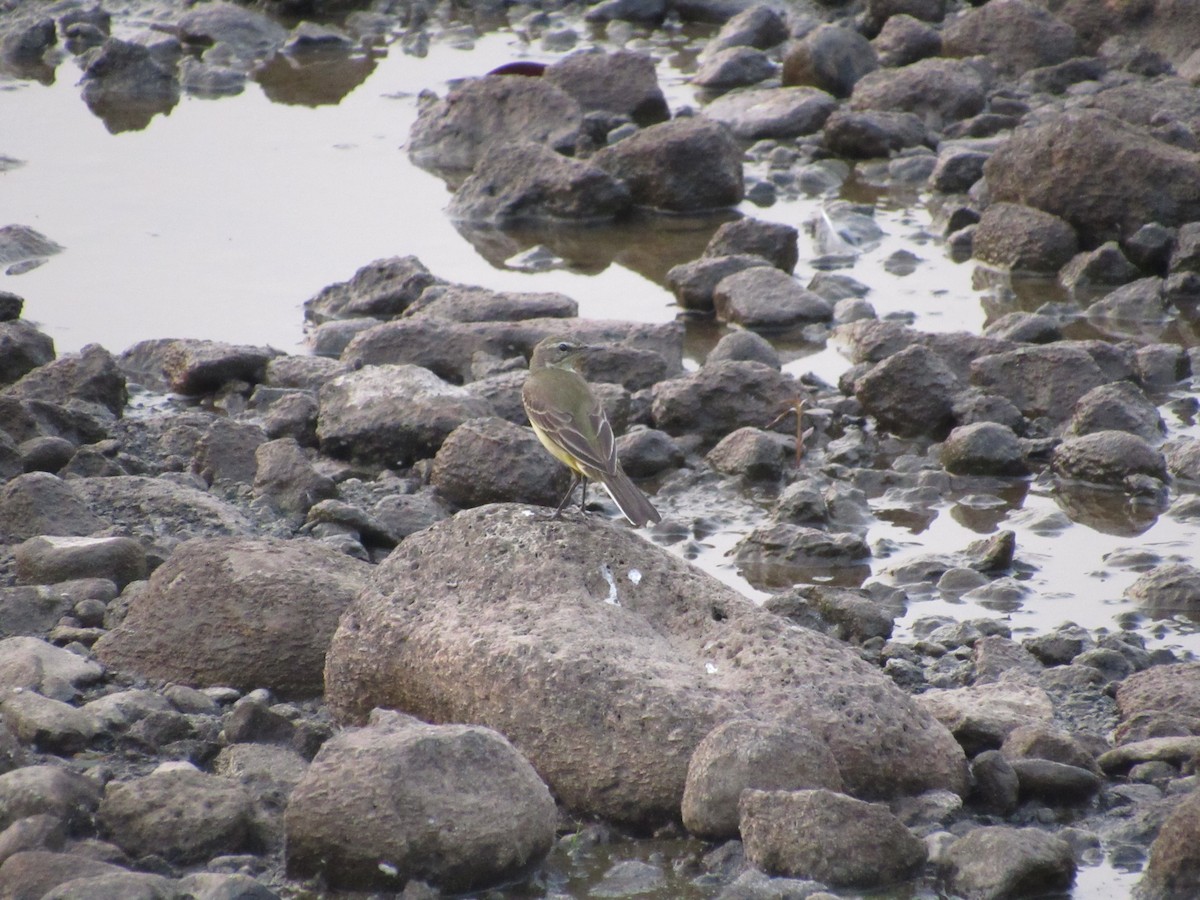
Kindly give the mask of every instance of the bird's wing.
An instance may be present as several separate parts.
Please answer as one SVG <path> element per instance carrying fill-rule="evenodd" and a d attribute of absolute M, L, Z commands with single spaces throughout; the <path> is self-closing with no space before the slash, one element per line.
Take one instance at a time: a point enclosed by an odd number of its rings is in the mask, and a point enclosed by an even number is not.
<path fill-rule="evenodd" d="M 531 421 L 582 464 L 603 474 L 612 474 L 616 469 L 616 451 L 613 431 L 601 404 L 580 377 L 571 373 L 543 370 L 528 380 L 522 395 L 526 411 Z M 546 375 L 556 379 L 560 375 L 571 379 L 570 395 L 576 402 L 565 404 L 549 404 L 546 399 L 543 379 Z M 566 385 L 557 384 L 561 396 Z"/>

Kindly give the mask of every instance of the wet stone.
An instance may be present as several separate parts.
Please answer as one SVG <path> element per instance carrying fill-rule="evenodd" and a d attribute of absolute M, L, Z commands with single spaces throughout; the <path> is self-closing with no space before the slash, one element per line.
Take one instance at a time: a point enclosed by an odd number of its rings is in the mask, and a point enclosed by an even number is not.
<path fill-rule="evenodd" d="M 1025 896 L 1066 889 L 1074 878 L 1075 864 L 1070 846 L 1060 838 L 1033 828 L 1014 828 L 1006 826 L 988 826 L 974 829 L 950 846 L 946 854 L 945 869 L 950 889 L 965 896 L 1001 898 Z"/>

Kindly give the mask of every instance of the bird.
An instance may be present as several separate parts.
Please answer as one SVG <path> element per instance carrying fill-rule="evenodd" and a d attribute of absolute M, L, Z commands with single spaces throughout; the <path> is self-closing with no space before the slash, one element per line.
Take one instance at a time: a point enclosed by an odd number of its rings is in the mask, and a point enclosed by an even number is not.
<path fill-rule="evenodd" d="M 552 336 L 541 340 L 532 351 L 529 374 L 522 388 L 523 405 L 536 436 L 548 452 L 572 471 L 571 486 L 555 511 L 554 518 L 558 518 L 571 498 L 577 485 L 582 484 L 581 510 L 585 509 L 588 481 L 600 482 L 631 525 L 640 527 L 661 521 L 661 516 L 645 495 L 627 476 L 618 461 L 613 430 L 602 405 L 576 367 L 588 346 L 570 337 Z"/>

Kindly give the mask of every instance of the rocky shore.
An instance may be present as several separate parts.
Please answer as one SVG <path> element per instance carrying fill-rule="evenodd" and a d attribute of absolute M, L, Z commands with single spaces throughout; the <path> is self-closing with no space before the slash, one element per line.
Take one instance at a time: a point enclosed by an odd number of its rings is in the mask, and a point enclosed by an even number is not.
<path fill-rule="evenodd" d="M 180 338 L 59 355 L 13 293 L 0 297 L 0 898 L 210 900 L 375 895 L 816 898 L 885 890 L 984 900 L 1068 894 L 1081 866 L 1138 869 L 1141 900 L 1200 896 L 1200 664 L 1124 630 L 1093 632 L 1068 623 L 1043 635 L 1015 635 L 1002 614 L 1028 598 L 1029 561 L 1012 530 L 891 566 L 866 538 L 874 498 L 889 489 L 931 505 L 965 489 L 999 493 L 1038 478 L 1078 521 L 1116 520 L 1133 535 L 1153 516 L 1196 517 L 1200 440 L 1170 434 L 1158 408 L 1194 379 L 1200 245 L 1200 21 L 1168 0 L 1126 7 L 996 0 L 975 6 L 929 0 L 763 5 L 726 0 L 607 0 L 585 8 L 511 8 L 513 26 L 557 36 L 682 20 L 718 23 L 694 79 L 713 99 L 683 116 L 668 108 L 649 57 L 631 50 L 571 53 L 541 70 L 469 80 L 423 101 L 407 152 L 454 187 L 450 215 L 482 228 L 538 221 L 566 231 L 630 216 L 704 212 L 840 186 L 850 173 L 930 191 L 950 249 L 1017 276 L 1057 279 L 1072 301 L 997 318 L 982 334 L 925 332 L 876 315 L 862 285 L 830 263 L 801 283 L 797 228 L 743 217 L 720 227 L 701 256 L 668 273 L 682 318 L 662 325 L 583 319 L 564 294 L 503 292 L 443 280 L 410 255 L 373 261 L 305 303 L 314 355 Z M 397 32 L 417 43 L 433 11 L 424 3 L 154 6 L 160 29 L 131 39 L 111 36 L 123 13 L 83 4 L 0 4 L 0 62 L 35 78 L 64 50 L 84 61 L 84 101 L 123 122 L 159 112 L 185 92 L 233 91 L 275 54 L 335 52 Z M 564 331 L 597 346 L 584 365 L 616 429 L 623 468 L 653 493 L 664 520 L 644 535 L 623 526 L 607 501 L 549 518 L 569 479 L 527 428 L 519 396 L 532 346 Z M 1145 549 L 1126 598 L 1152 617 L 1200 617 L 1200 573 L 1193 554 Z M 733 553 L 747 581 L 771 595 L 756 604 L 687 561 L 714 519 L 744 513 L 751 526 Z M 853 364 L 836 385 L 783 372 L 775 342 L 838 339 Z M 813 225 L 831 260 L 849 258 L 875 234 L 870 210 L 839 200 Z M 982 599 L 996 618 L 926 617 L 901 639 L 892 632 L 914 596 Z M 733 326 L 697 368 L 685 367 L 684 330 L 696 318 Z M 0 258 L 20 267 L 54 251 L 21 226 L 5 229 Z M 677 850 L 615 861 L 594 879 L 587 866 L 638 843 Z M 286 29 L 274 15 L 331 15 Z"/>

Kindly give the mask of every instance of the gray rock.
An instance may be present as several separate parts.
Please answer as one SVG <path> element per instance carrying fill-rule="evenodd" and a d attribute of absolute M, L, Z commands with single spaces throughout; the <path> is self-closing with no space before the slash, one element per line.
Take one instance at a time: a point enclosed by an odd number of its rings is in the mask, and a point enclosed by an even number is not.
<path fill-rule="evenodd" d="M 189 766 L 160 769 L 150 775 L 108 784 L 96 814 L 101 832 L 135 858 L 153 853 L 179 864 L 196 863 L 224 853 L 242 852 L 253 847 L 254 798 L 245 787 L 229 779 L 203 773 Z"/>
<path fill-rule="evenodd" d="M 145 549 L 134 539 L 122 537 L 88 537 L 38 536 L 25 541 L 16 548 L 14 555 L 18 581 L 27 584 L 50 584 L 82 578 L 103 578 L 123 587 L 129 582 L 145 578 L 148 569 Z"/>
<path fill-rule="evenodd" d="M 1169 472 L 1176 478 L 1194 482 L 1200 482 L 1200 440 L 1185 438 L 1177 438 L 1166 443 L 1162 448 L 1165 454 Z"/>
<path fill-rule="evenodd" d="M 350 280 L 329 285 L 304 303 L 305 319 L 318 324 L 344 318 L 390 318 L 398 315 L 419 298 L 424 290 L 438 281 L 415 256 L 378 259 L 360 268 Z M 319 387 L 319 384 L 304 383 L 295 386 Z M 272 361 L 271 366 L 275 367 L 279 361 Z"/>
<path fill-rule="evenodd" d="M 1084 769 L 1098 775 L 1101 771 L 1092 753 L 1079 741 L 1066 732 L 1048 725 L 1036 724 L 1018 727 L 1007 736 L 1000 750 L 1009 761 L 1020 759 L 1039 759 L 1048 760 Z"/>
<path fill-rule="evenodd" d="M 1200 718 L 1200 663 L 1180 663 L 1154 667 L 1131 675 L 1119 685 L 1116 695 L 1116 702 L 1122 719 L 1127 720 L 1144 713 L 1161 713 L 1196 718 Z"/>
<path fill-rule="evenodd" d="M 769 341 L 754 332 L 739 329 L 731 331 L 724 335 L 710 351 L 705 358 L 705 365 L 718 363 L 727 360 L 758 362 L 776 369 L 780 369 L 781 363 L 779 355 Z"/>
<path fill-rule="evenodd" d="M 819 585 L 807 585 L 771 598 L 767 605 L 771 610 L 794 620 L 803 621 L 797 614 L 807 618 L 805 613 L 814 612 L 821 618 L 820 629 L 841 641 L 858 644 L 873 638 L 891 638 L 895 619 L 903 614 L 903 606 L 880 602 L 862 590 Z M 780 507 L 791 505 L 781 496 Z"/>
<path fill-rule="evenodd" d="M 79 879 L 108 875 L 119 875 L 127 872 L 119 866 L 70 852 L 54 852 L 43 850 L 30 850 L 15 853 L 0 866 L 0 884 L 5 885 L 7 895 L 16 898 L 42 898 L 58 886 Z"/>
<path fill-rule="evenodd" d="M 376 715 L 370 727 L 346 730 L 325 744 L 291 796 L 286 816 L 288 872 L 302 875 L 321 874 L 334 887 L 394 891 L 410 879 L 418 879 L 451 892 L 472 891 L 507 882 L 538 863 L 553 844 L 556 819 L 554 800 L 532 767 L 499 733 L 475 725 L 426 725 L 396 714 Z"/>
<path fill-rule="evenodd" d="M 0 625 L 0 637 L 19 635 L 44 635 L 52 629 L 63 616 L 70 613 L 74 604 L 74 599 L 53 587 L 12 587 L 0 588 L 0 608 L 4 608 L 4 615 Z"/>
<path fill-rule="evenodd" d="M 796 397 L 797 389 L 789 377 L 761 363 L 730 360 L 706 365 L 696 372 L 654 385 L 651 412 L 655 426 L 671 434 L 699 433 L 707 442 L 714 442 L 742 426 L 765 427 Z"/>
<path fill-rule="evenodd" d="M 151 388 L 162 389 L 185 395 L 213 394 L 231 381 L 243 381 L 255 384 L 264 380 L 267 362 L 278 352 L 265 348 L 227 344 L 215 341 L 166 339 L 142 341 L 125 350 L 117 360 L 129 378 Z"/>
<path fill-rule="evenodd" d="M 104 670 L 98 663 L 33 637 L 16 636 L 0 640 L 0 691 L 19 689 L 30 690 L 47 697 L 62 700 L 73 700 L 80 687 L 96 682 L 103 676 Z"/>
<path fill-rule="evenodd" d="M 842 108 L 830 115 L 823 128 L 823 137 L 830 150 L 841 156 L 858 159 L 886 158 L 904 149 L 923 145 L 928 140 L 925 126 L 920 116 L 910 112 L 871 110 L 858 111 Z"/>
<path fill-rule="evenodd" d="M 486 403 L 463 389 L 444 381 L 428 370 L 415 365 L 372 365 L 333 379 L 321 389 L 318 432 L 322 453 L 391 465 L 432 456 L 451 432 L 466 420 L 489 415 L 491 411 Z"/>
<path fill-rule="evenodd" d="M 257 424 L 230 420 L 225 418 L 214 418 L 196 443 L 191 468 L 209 486 L 225 487 L 252 484 L 257 469 L 256 454 L 258 449 L 268 438 Z"/>
<path fill-rule="evenodd" d="M 179 881 L 179 888 L 191 894 L 197 900 L 280 900 L 280 896 L 272 890 L 249 876 L 241 874 L 225 874 L 209 872 L 198 872 L 182 877 Z"/>
<path fill-rule="evenodd" d="M 547 66 L 542 78 L 574 98 L 585 113 L 597 111 L 628 118 L 642 127 L 667 120 L 670 112 L 658 83 L 654 61 L 646 54 L 622 49 L 610 53 L 593 50 L 575 51 Z"/>
<path fill-rule="evenodd" d="M 344 616 L 331 646 L 326 671 L 326 698 L 338 719 L 359 721 L 374 707 L 385 706 L 441 721 L 474 721 L 502 731 L 533 763 L 568 809 L 644 825 L 677 817 L 690 756 L 705 734 L 728 717 L 762 717 L 820 730 L 838 762 L 847 789 L 875 797 L 936 786 L 964 790 L 964 764 L 948 734 L 932 724 L 900 690 L 838 643 L 801 629 L 779 630 L 778 620 L 670 554 L 615 526 L 566 514 L 561 520 L 530 518 L 524 508 L 496 505 L 467 511 L 405 540 L 378 570 L 373 584 Z M 531 541 L 544 548 L 571 546 L 571 554 L 511 552 Z M 561 585 L 537 596 L 537 615 L 531 617 L 527 584 Z M 711 643 L 719 631 L 726 646 L 739 646 L 735 663 Z M 400 595 L 407 605 L 404 618 L 389 612 Z M 547 653 L 514 650 L 514 641 L 526 648 L 547 647 Z M 485 563 L 503 557 L 503 567 Z M 554 635 L 547 645 L 536 636 Z"/>
<path fill-rule="evenodd" d="M 785 86 L 804 85 L 816 87 L 837 97 L 848 97 L 860 79 L 878 68 L 878 61 L 873 48 L 868 40 L 854 30 L 836 25 L 822 25 L 810 32 L 801 40 L 788 45 L 783 60 L 782 80 Z"/>
<path fill-rule="evenodd" d="M 988 325 L 984 332 L 986 336 L 1019 343 L 1047 344 L 1061 340 L 1063 336 L 1059 322 L 1050 316 L 1020 311 L 1014 311 L 1005 314 Z"/>
<path fill-rule="evenodd" d="M 866 19 L 875 30 L 896 18 L 905 16 L 926 22 L 941 22 L 945 15 L 947 5 L 945 0 L 868 0 L 866 7 Z"/>
<path fill-rule="evenodd" d="M 497 418 L 470 419 L 451 432 L 434 458 L 429 480 L 440 494 L 461 509 L 499 502 L 522 502 L 554 507 L 562 499 L 571 482 L 569 471 L 545 450 L 531 430 Z"/>
<path fill-rule="evenodd" d="M 1065 430 L 1067 435 L 1079 435 L 1108 430 L 1125 431 L 1149 441 L 1159 441 L 1165 433 L 1165 426 L 1156 406 L 1136 385 L 1126 381 L 1119 381 L 1097 386 L 1079 399 Z"/>
<path fill-rule="evenodd" d="M 966 475 L 1022 476 L 1029 472 L 1019 440 L 1011 429 L 994 422 L 979 422 L 972 424 L 959 426 L 952 430 L 942 446 L 941 455 L 942 464 L 950 473 Z"/>
<path fill-rule="evenodd" d="M 274 507 L 288 514 L 305 516 L 315 503 L 338 496 L 338 489 L 333 479 L 317 470 L 308 456 L 296 441 L 290 437 L 261 443 L 254 452 L 256 465 L 252 488 L 256 496 L 266 497 Z"/>
<path fill-rule="evenodd" d="M 1200 181 L 1200 161 L 1194 153 L 1156 141 L 1146 141 L 1145 130 L 1098 110 L 1076 110 L 1052 118 L 1045 123 L 1017 132 L 996 151 L 985 166 L 985 175 L 993 201 L 1026 204 L 1060 216 L 1075 228 L 1084 247 L 1131 235 L 1146 222 L 1157 222 L 1168 227 L 1200 218 L 1200 193 L 1191 188 Z M 1101 193 L 1088 188 L 1099 183 L 1110 186 Z"/>
<path fill-rule="evenodd" d="M 104 525 L 103 521 L 92 513 L 87 503 L 74 489 L 74 485 L 48 473 L 36 472 L 18 476 L 0 488 L 0 538 L 9 543 L 16 543 L 39 535 L 84 536 L 100 530 Z"/>
<path fill-rule="evenodd" d="M 735 546 L 735 558 L 748 580 L 757 585 L 791 584 L 804 579 L 795 577 L 807 570 L 825 574 L 832 570 L 863 566 L 872 554 L 864 539 L 853 532 L 832 533 L 818 529 L 784 523 L 764 524 L 751 531 Z"/>
<path fill-rule="evenodd" d="M 175 546 L 191 537 L 249 535 L 257 530 L 247 517 L 236 507 L 203 490 L 165 479 L 136 476 L 73 478 L 70 484 L 86 503 L 109 523 L 132 535 L 151 554 L 165 558 Z"/>
<path fill-rule="evenodd" d="M 935 166 L 927 182 L 933 189 L 945 193 L 965 193 L 982 177 L 984 163 L 990 154 L 974 147 L 957 144 L 947 144 L 940 149 Z"/>
<path fill-rule="evenodd" d="M 61 701 L 42 696 L 31 691 L 14 691 L 0 700 L 0 710 L 8 726 L 21 742 L 43 752 L 65 755 L 71 755 L 86 748 L 98 732 L 97 722 L 86 712 Z"/>
<path fill-rule="evenodd" d="M 927 853 L 925 845 L 885 808 L 827 790 L 763 791 L 750 789 L 743 793 L 740 805 L 740 825 L 747 856 L 755 866 L 771 874 L 815 879 L 832 886 L 866 888 L 886 885 L 909 878 L 926 863 Z"/>
<path fill-rule="evenodd" d="M 1150 222 L 1140 227 L 1120 244 L 1128 260 L 1146 274 L 1166 276 L 1169 265 L 1169 261 L 1174 249 L 1177 229 L 1166 227 L 1156 222 Z"/>
<path fill-rule="evenodd" d="M 1055 273 L 1074 256 L 1077 248 L 1077 240 L 1074 229 L 1061 218 L 1028 206 L 998 202 L 990 205 L 984 212 L 974 233 L 972 254 L 981 261 L 1018 272 Z"/>
<path fill-rule="evenodd" d="M 34 17 L 20 18 L 13 22 L 9 22 L 0 34 L 0 57 L 10 65 L 19 68 L 33 66 L 41 62 L 44 55 L 57 41 L 55 22 L 51 17 Z"/>
<path fill-rule="evenodd" d="M 1053 710 L 1049 697 L 1040 687 L 1016 682 L 998 682 L 962 688 L 931 690 L 920 695 L 916 700 L 945 725 L 968 752 L 999 748 L 1006 736 L 1019 726 L 1044 723 L 1051 719 Z"/>
<path fill-rule="evenodd" d="M 784 223 L 769 222 L 750 218 L 741 218 L 734 221 L 725 223 L 719 227 L 705 248 L 704 257 L 726 258 L 746 254 L 753 254 L 764 258 L 777 268 L 790 274 L 798 261 L 798 233 L 795 228 Z"/>
<path fill-rule="evenodd" d="M 27 373 L 54 360 L 55 356 L 53 340 L 26 320 L 0 321 L 0 385 L 6 385 L 15 382 Z"/>
<path fill-rule="evenodd" d="M 306 390 L 278 389 L 264 389 L 273 391 L 282 390 L 281 394 L 266 403 L 258 388 L 251 398 L 251 406 L 261 410 L 260 424 L 265 435 L 271 439 L 289 439 L 305 447 L 316 447 L 318 442 L 316 433 L 319 410 L 319 403 L 314 393 Z"/>
<path fill-rule="evenodd" d="M 793 453 L 792 442 L 785 436 L 750 427 L 743 427 L 731 433 L 721 440 L 707 455 L 708 462 L 719 471 L 731 475 L 741 475 L 751 479 L 776 479 L 781 475 Z"/>
<path fill-rule="evenodd" d="M 92 780 L 57 765 L 46 764 L 18 768 L 0 775 L 0 829 L 6 829 L 16 821 L 35 815 L 50 815 L 65 823 L 69 829 L 80 829 L 90 822 L 100 800 L 98 787 Z M 0 883 L 5 883 L 1 875 Z"/>
<path fill-rule="evenodd" d="M 102 696 L 85 704 L 82 708 L 104 731 L 119 732 L 125 731 L 135 723 L 154 713 L 171 711 L 173 707 L 170 701 L 156 692 L 144 689 L 131 689 Z"/>
<path fill-rule="evenodd" d="M 150 49 L 139 43 L 109 37 L 97 53 L 89 57 L 82 78 L 82 96 L 89 109 L 104 120 L 113 132 L 142 129 L 155 114 L 169 112 L 179 101 L 180 87 L 175 71 L 161 62 Z"/>
<path fill-rule="evenodd" d="M 1192 375 L 1192 366 L 1188 352 L 1183 347 L 1168 343 L 1156 343 L 1139 347 L 1135 354 L 1135 364 L 1139 381 L 1143 386 L 1170 387 Z"/>
<path fill-rule="evenodd" d="M 1076 35 L 1074 29 L 1042 7 L 1025 0 L 994 0 L 984 6 L 971 9 L 946 25 L 942 37 L 944 54 L 954 57 L 987 56 L 1000 73 L 1011 76 L 1019 75 L 1030 69 L 1061 63 L 1077 55 Z"/>
<path fill-rule="evenodd" d="M 989 748 L 975 756 L 971 763 L 972 783 L 971 801 L 985 813 L 1004 816 L 1010 814 L 1017 809 L 1019 801 L 1019 785 L 1018 776 L 1012 766 L 999 750 Z"/>
<path fill-rule="evenodd" d="M 101 875 L 87 875 L 61 883 L 43 895 L 44 900 L 172 900 L 179 895 L 174 881 L 162 875 L 136 872 L 115 872 Z"/>
<path fill-rule="evenodd" d="M 1102 331 L 1120 336 L 1127 333 L 1140 334 L 1149 326 L 1163 326 L 1170 318 L 1169 301 L 1165 295 L 1163 278 L 1150 277 L 1137 280 L 1116 288 L 1089 306 L 1086 315 L 1089 322 Z"/>
<path fill-rule="evenodd" d="M 714 309 L 713 293 L 718 283 L 727 276 L 755 267 L 770 266 L 770 261 L 758 255 L 739 254 L 730 256 L 716 256 L 704 257 L 672 267 L 667 273 L 667 280 L 680 306 L 688 310 L 711 313 Z"/>
<path fill-rule="evenodd" d="M 652 24 L 658 24 L 662 22 L 667 10 L 667 0 L 601 0 L 586 11 L 584 15 L 586 22 L 607 22 L 616 20 Z"/>
<path fill-rule="evenodd" d="M 653 428 L 637 427 L 618 438 L 616 443 L 618 458 L 624 471 L 633 478 L 649 477 L 683 465 L 685 460 L 684 452 L 674 440 L 664 432 Z"/>
<path fill-rule="evenodd" d="M 772 77 L 776 71 L 776 65 L 762 50 L 745 46 L 734 46 L 707 54 L 696 72 L 691 78 L 691 84 L 711 90 L 729 89 L 756 84 Z"/>
<path fill-rule="evenodd" d="M 48 814 L 36 814 L 15 821 L 0 833 L 0 864 L 18 852 L 39 850 L 54 851 L 61 850 L 66 840 L 65 824 L 58 817 Z"/>
<path fill-rule="evenodd" d="M 1064 890 L 1073 882 L 1076 867 L 1070 845 L 1061 838 L 1034 828 L 1016 828 L 1005 826 L 986 826 L 972 830 L 952 844 L 946 852 L 945 873 L 951 890 L 964 896 L 984 900 L 1007 900 Z"/>
<path fill-rule="evenodd" d="M 793 138 L 818 133 L 837 107 L 837 101 L 827 92 L 814 87 L 797 86 L 769 88 L 731 92 L 711 102 L 705 109 L 706 116 L 727 126 L 736 137 L 742 140 L 781 139 Z"/>
<path fill-rule="evenodd" d="M 553 150 L 570 152 L 576 144 L 583 119 L 582 109 L 576 99 L 546 79 L 502 76 L 486 76 L 461 83 L 440 100 L 431 98 L 422 103 L 408 143 L 409 155 L 416 164 L 424 168 L 447 171 L 468 171 L 474 168 L 486 149 L 495 144 L 524 140 L 545 144 Z"/>
<path fill-rule="evenodd" d="M 1074 257 L 1059 273 L 1058 280 L 1068 291 L 1077 292 L 1084 289 L 1126 284 L 1138 278 L 1138 271 L 1127 258 L 1116 241 L 1109 241 L 1094 250 L 1083 252 Z"/>
<path fill-rule="evenodd" d="M 632 202 L 628 187 L 592 162 L 570 159 L 537 142 L 524 140 L 511 143 L 495 143 L 483 149 L 472 172 L 457 189 L 447 209 L 452 218 L 462 221 L 493 224 L 523 222 L 556 221 L 593 222 L 611 219 L 628 212 Z"/>
<path fill-rule="evenodd" d="M 713 293 L 714 308 L 718 319 L 757 331 L 783 331 L 816 322 L 830 321 L 833 309 L 825 299 L 801 286 L 797 280 L 785 272 L 772 266 L 750 268 L 725 277 L 716 286 Z"/>
<path fill-rule="evenodd" d="M 743 10 L 724 23 L 716 35 L 709 40 L 701 54 L 701 58 L 705 59 L 723 50 L 733 47 L 751 47 L 764 50 L 777 46 L 787 39 L 789 34 L 787 23 L 779 12 L 765 4 L 756 4 Z"/>
<path fill-rule="evenodd" d="M 938 57 L 920 60 L 906 66 L 871 72 L 858 81 L 850 98 L 850 108 L 856 111 L 870 110 L 915 113 L 931 128 L 941 128 L 946 124 L 976 115 L 985 107 L 986 85 L 978 69 L 972 63 Z"/>
<path fill-rule="evenodd" d="M 877 35 L 872 41 L 880 66 L 889 68 L 905 66 L 922 59 L 941 55 L 942 47 L 941 33 L 912 14 L 901 13 L 889 16 Z"/>
<path fill-rule="evenodd" d="M 1140 437 L 1125 432 L 1108 430 L 1095 432 L 1083 436 L 1068 438 L 1056 447 L 1052 456 L 1052 469 L 1059 477 L 1100 485 L 1122 485 L 1130 476 L 1143 475 L 1163 481 L 1167 479 L 1166 463 L 1162 453 Z"/>
<path fill-rule="evenodd" d="M 1017 775 L 1022 797 L 1033 797 L 1053 805 L 1076 804 L 1085 802 L 1098 793 L 1102 785 L 1102 779 L 1088 769 L 1044 759 L 1018 759 L 1010 759 L 1010 764 Z"/>
<path fill-rule="evenodd" d="M 595 164 L 626 183 L 636 205 L 671 212 L 696 212 L 733 206 L 741 201 L 744 192 L 741 148 L 726 127 L 702 116 L 673 120 L 648 127 L 613 145 L 600 150 L 592 159 Z"/>
<path fill-rule="evenodd" d="M 693 834 L 710 840 L 737 837 L 739 821 L 738 803 L 742 792 L 749 788 L 766 791 L 823 788 L 841 792 L 842 784 L 835 759 L 820 739 L 804 730 L 792 728 L 777 722 L 734 719 L 721 724 L 704 737 L 691 757 L 681 806 L 684 825 Z"/>
<path fill-rule="evenodd" d="M 1079 400 L 1091 390 L 1110 381 L 1085 348 L 1074 342 L 1060 342 L 1049 345 L 1022 347 L 1011 351 L 982 356 L 970 364 L 970 381 L 987 392 L 1006 397 L 1028 418 L 1047 417 L 1053 422 L 1060 422 L 1071 414 Z"/>
<path fill-rule="evenodd" d="M 5 394 L 24 399 L 44 400 L 58 403 L 73 400 L 94 404 L 118 416 L 122 413 L 128 399 L 125 379 L 111 354 L 96 344 L 88 344 L 78 353 L 64 356 L 50 361 L 29 372 L 4 390 Z"/>
<path fill-rule="evenodd" d="M 1145 870 L 1135 889 L 1138 900 L 1181 900 L 1195 895 L 1200 888 L 1200 874 L 1197 870 L 1194 850 L 1200 837 L 1200 794 L 1192 793 L 1185 797 L 1174 809 L 1163 823 L 1151 846 Z"/>
<path fill-rule="evenodd" d="M 184 41 L 203 45 L 216 44 L 223 45 L 245 62 L 269 58 L 287 40 L 287 31 L 280 25 L 260 12 L 218 0 L 187 12 L 179 21 L 180 36 Z"/>
<path fill-rule="evenodd" d="M 1125 596 L 1153 614 L 1165 616 L 1183 615 L 1194 617 L 1200 614 L 1200 570 L 1185 563 L 1166 563 L 1157 566 L 1142 575 L 1126 589 Z"/>
<path fill-rule="evenodd" d="M 458 322 L 513 321 L 546 318 L 575 318 L 578 314 L 578 303 L 565 295 L 553 292 L 519 292 L 497 291 L 481 287 L 451 284 L 436 284 L 426 289 L 417 300 L 405 310 L 403 316 L 424 315 Z"/>
<path fill-rule="evenodd" d="M 880 426 L 902 436 L 928 435 L 939 436 L 947 432 L 952 422 L 954 398 L 965 386 L 937 353 L 915 344 L 888 357 L 857 379 L 854 385 L 855 396 L 867 413 L 875 417 Z"/>
<path fill-rule="evenodd" d="M 264 686 L 285 694 L 309 695 L 320 691 L 326 644 L 342 611 L 362 585 L 369 567 L 317 541 L 254 539 L 199 539 L 182 544 L 150 579 L 148 590 L 136 596 L 124 621 L 95 644 L 95 653 L 108 664 L 147 676 L 201 685 L 227 685 L 248 689 Z"/>

